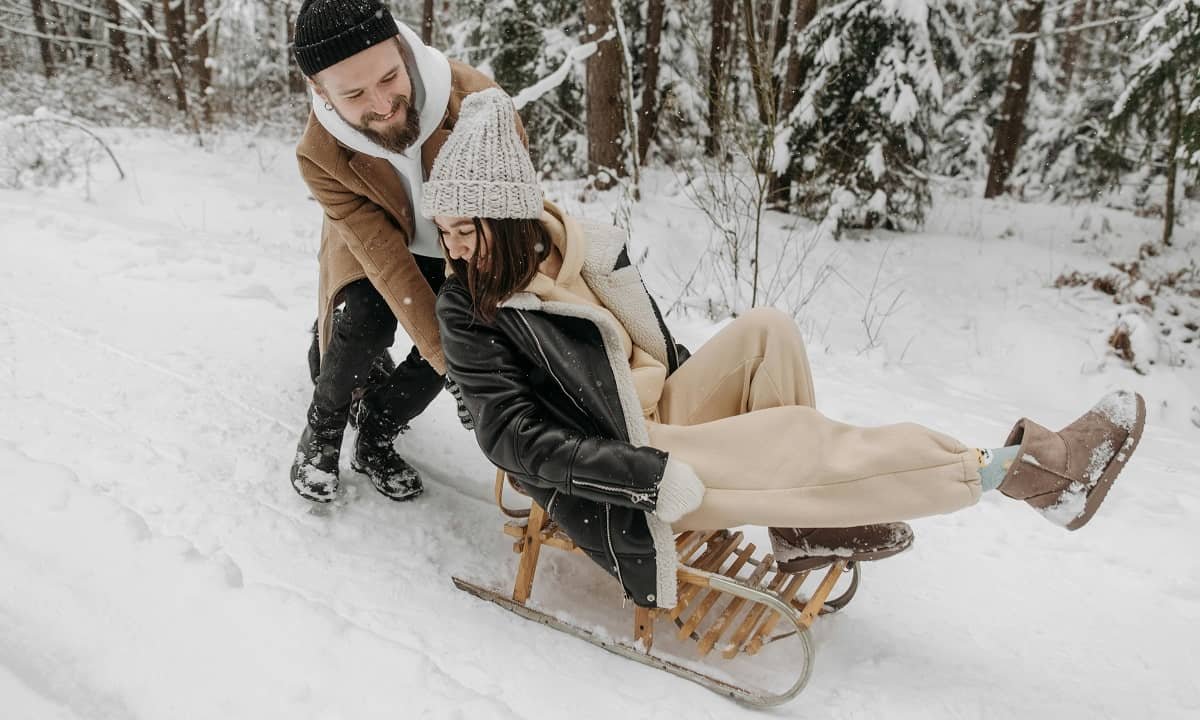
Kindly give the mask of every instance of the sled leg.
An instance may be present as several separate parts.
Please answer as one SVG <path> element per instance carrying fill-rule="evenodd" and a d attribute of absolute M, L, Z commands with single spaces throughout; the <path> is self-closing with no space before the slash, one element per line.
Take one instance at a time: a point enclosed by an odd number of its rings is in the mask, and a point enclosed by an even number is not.
<path fill-rule="evenodd" d="M 523 604 L 530 598 L 542 542 L 542 531 L 547 519 L 546 513 L 538 504 L 534 503 L 531 508 L 524 535 L 518 542 L 520 557 L 516 579 L 512 597 L 515 602 Z"/>
<path fill-rule="evenodd" d="M 641 644 L 643 649 L 648 652 L 651 648 L 653 643 L 654 623 L 655 613 L 653 609 L 638 606 L 635 610 L 635 628 L 634 637 L 637 642 Z"/>

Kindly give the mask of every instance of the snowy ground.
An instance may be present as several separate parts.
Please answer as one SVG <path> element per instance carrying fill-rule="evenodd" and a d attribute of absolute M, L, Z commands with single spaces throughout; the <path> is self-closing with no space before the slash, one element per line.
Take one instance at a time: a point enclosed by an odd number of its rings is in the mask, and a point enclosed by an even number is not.
<path fill-rule="evenodd" d="M 81 188 L 0 192 L 0 706 L 6 718 L 729 717 L 757 715 L 704 690 L 518 619 L 452 588 L 452 573 L 507 588 L 515 562 L 491 497 L 491 472 L 443 395 L 402 440 L 401 449 L 428 477 L 426 494 L 414 504 L 389 503 L 347 470 L 348 501 L 327 514 L 313 514 L 285 479 L 310 389 L 303 358 L 313 311 L 319 210 L 297 177 L 289 143 L 227 134 L 202 151 L 186 138 L 143 131 L 106 131 L 130 177 L 120 184 L 101 174 L 86 200 Z M 913 551 L 867 570 L 858 597 L 843 614 L 818 623 L 816 674 L 803 696 L 770 714 L 785 717 L 1195 717 L 1200 715 L 1200 558 L 1200 430 L 1191 422 L 1200 393 L 1198 370 L 1159 368 L 1142 377 L 1104 355 L 1103 336 L 1117 308 L 1088 290 L 1049 287 L 1064 269 L 1099 269 L 1157 233 L 1157 224 L 1121 213 L 946 199 L 933 210 L 925 233 L 822 243 L 814 252 L 838 270 L 803 312 L 821 407 L 832 417 L 865 425 L 911 419 L 953 433 L 969 444 L 996 445 L 1022 413 L 1055 427 L 1072 419 L 1107 389 L 1126 385 L 1146 394 L 1150 416 L 1141 448 L 1092 526 L 1071 535 L 997 494 L 961 514 L 919 521 Z M 650 175 L 647 200 L 635 209 L 635 248 L 664 304 L 674 303 L 704 220 L 673 188 L 673 178 Z M 548 556 L 534 598 L 551 598 L 554 581 L 583 584 L 596 608 L 621 604 L 615 586 L 582 558 Z M 861 319 L 886 248 L 879 286 L 905 295 L 869 350 Z M 1115 232 L 1099 246 L 1072 243 L 1085 213 L 1107 214 Z M 695 314 L 671 319 L 683 341 L 695 346 L 718 328 Z M 602 216 L 604 210 L 566 198 L 568 208 Z M 786 667 L 788 655 L 766 653 L 763 661 Z M 1182 236 L 1197 243 L 1194 223 Z"/>

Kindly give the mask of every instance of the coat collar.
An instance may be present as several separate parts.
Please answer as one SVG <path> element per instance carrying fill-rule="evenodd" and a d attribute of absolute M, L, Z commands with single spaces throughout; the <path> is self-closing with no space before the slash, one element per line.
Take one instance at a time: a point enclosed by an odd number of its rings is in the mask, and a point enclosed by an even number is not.
<path fill-rule="evenodd" d="M 572 218 L 552 203 L 545 201 L 546 211 L 562 219 L 568 246 L 573 241 L 586 244 L 580 274 L 600 302 L 625 329 L 634 343 L 668 368 L 673 367 L 668 355 L 667 340 L 637 268 L 627 262 L 626 233 L 615 226 Z M 556 304 L 544 302 L 533 293 L 520 291 L 502 303 L 501 307 L 555 311 Z M 612 324 L 602 313 L 597 316 L 597 322 Z"/>

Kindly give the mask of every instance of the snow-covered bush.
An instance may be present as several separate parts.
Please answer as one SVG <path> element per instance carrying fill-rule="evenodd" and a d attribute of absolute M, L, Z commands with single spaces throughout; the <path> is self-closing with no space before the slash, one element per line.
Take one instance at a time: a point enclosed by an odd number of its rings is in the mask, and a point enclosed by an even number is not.
<path fill-rule="evenodd" d="M 1143 245 L 1135 259 L 1111 263 L 1112 272 L 1105 273 L 1082 273 L 1075 271 L 1060 275 L 1055 282 L 1056 287 L 1090 286 L 1095 292 L 1111 296 L 1115 305 L 1104 338 L 1112 354 L 1140 373 L 1147 374 L 1156 366 L 1200 366 L 1200 266 L 1196 258 L 1200 247 L 1194 242 L 1188 247 L 1164 247 L 1156 242 Z"/>
<path fill-rule="evenodd" d="M 0 67 L 0 114 L 25 115 L 31 114 L 40 107 L 51 108 L 58 112 L 101 126 L 139 126 L 163 124 L 164 120 L 176 120 L 176 113 L 163 98 L 149 91 L 144 84 L 113 79 L 98 69 L 75 68 L 49 79 L 32 72 L 24 72 Z"/>
<path fill-rule="evenodd" d="M 0 119 L 0 146 L 6 149 L 0 157 L 0 188 L 15 189 L 30 187 L 52 187 L 83 180 L 85 192 L 90 193 L 90 183 L 99 169 L 98 164 L 107 164 L 122 179 L 124 174 L 111 150 L 95 133 L 77 121 L 55 115 L 42 108 L 29 115 L 17 115 Z"/>

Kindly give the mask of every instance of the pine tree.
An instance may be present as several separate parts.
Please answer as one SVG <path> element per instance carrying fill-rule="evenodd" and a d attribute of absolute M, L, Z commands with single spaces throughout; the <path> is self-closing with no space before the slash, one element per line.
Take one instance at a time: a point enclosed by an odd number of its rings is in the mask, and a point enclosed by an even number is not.
<path fill-rule="evenodd" d="M 941 15 L 929 11 L 942 5 L 938 0 L 845 0 L 822 9 L 798 41 L 801 60 L 810 66 L 802 96 L 789 117 L 782 138 L 798 163 L 796 199 L 800 210 L 808 216 L 825 219 L 840 226 L 900 228 L 921 222 L 930 200 L 926 170 L 931 122 L 942 98 L 942 81 L 934 59 L 931 35 Z M 787 153 L 776 153 L 776 163 L 787 162 Z"/>
<path fill-rule="evenodd" d="M 460 5 L 459 21 L 444 27 L 447 56 L 461 60 L 490 74 L 505 91 L 514 95 L 549 75 L 561 65 L 570 50 L 578 45 L 582 22 L 578 4 L 562 0 L 508 0 L 498 3 L 487 0 L 471 0 Z M 586 130 L 584 123 L 584 90 L 582 72 L 571 72 L 562 83 L 540 98 L 521 109 L 521 117 L 529 138 L 530 150 L 535 166 L 548 176 L 578 176 L 585 171 L 587 157 Z"/>
<path fill-rule="evenodd" d="M 1110 118 L 1114 131 L 1127 134 L 1134 126 L 1149 138 L 1166 141 L 1162 151 L 1165 159 L 1166 189 L 1162 242 L 1170 246 L 1175 219 L 1175 193 L 1179 165 L 1200 169 L 1200 0 L 1168 0 L 1139 31 L 1136 42 L 1143 56 L 1124 91 L 1116 102 Z M 1155 143 L 1146 143 L 1145 159 L 1154 160 Z"/>
<path fill-rule="evenodd" d="M 947 26 L 953 25 L 962 28 L 961 34 L 947 33 L 936 47 L 938 67 L 942 69 L 945 86 L 945 101 L 942 108 L 941 129 L 932 140 L 931 160 L 933 169 L 944 175 L 966 179 L 982 177 L 986 172 L 994 129 L 997 124 L 1007 69 L 1008 44 L 1003 41 L 1014 22 L 1008 4 L 974 0 L 962 0 L 943 8 Z"/>
<path fill-rule="evenodd" d="M 706 120 L 708 108 L 705 80 L 706 75 L 707 33 L 708 14 L 701 3 L 666 3 L 660 45 L 658 125 L 662 134 L 652 139 L 665 160 L 671 162 L 697 154 L 707 138 Z"/>
<path fill-rule="evenodd" d="M 1078 4 L 1065 8 L 1057 23 L 1051 18 L 1044 22 L 1031 91 L 1031 110 L 1027 116 L 1028 133 L 1008 184 L 1026 197 L 1040 197 L 1052 200 L 1102 200 L 1119 191 L 1121 176 L 1134 169 L 1134 163 L 1123 154 L 1123 149 L 1107 135 L 1107 118 L 1128 76 L 1128 56 L 1132 48 L 1132 34 L 1120 30 L 1128 24 L 1124 19 L 1137 16 L 1146 6 L 1145 0 L 1116 0 L 1103 5 L 1091 22 L 1100 26 L 1069 32 L 1069 28 L 1085 24 L 1078 22 Z M 1096 46 L 1093 61 L 1081 63 L 1081 47 Z M 1061 38 L 1065 41 L 1056 52 L 1055 44 Z M 1108 28 L 1117 29 L 1105 38 Z M 1057 67 L 1049 65 L 1058 58 Z"/>

